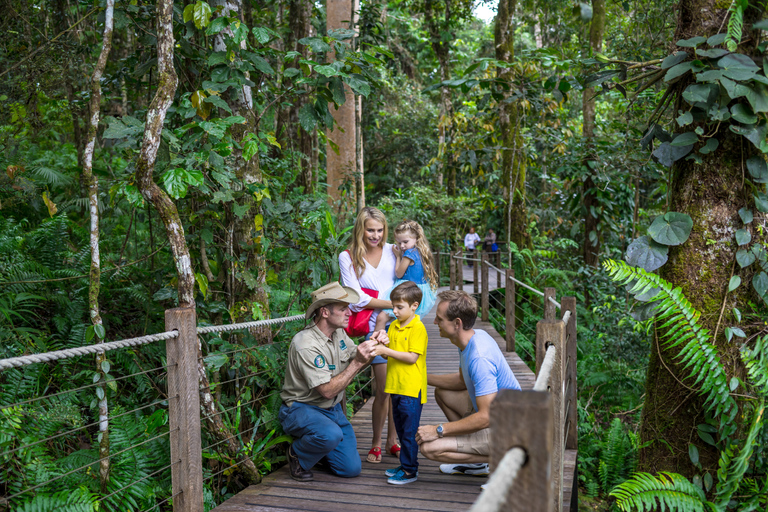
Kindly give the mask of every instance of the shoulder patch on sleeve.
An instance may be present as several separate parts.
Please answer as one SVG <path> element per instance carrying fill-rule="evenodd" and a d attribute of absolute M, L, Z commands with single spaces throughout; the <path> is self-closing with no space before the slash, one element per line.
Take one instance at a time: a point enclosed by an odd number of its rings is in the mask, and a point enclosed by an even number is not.
<path fill-rule="evenodd" d="M 325 359 L 323 355 L 317 355 L 314 360 L 314 363 L 317 368 L 321 368 L 325 367 L 326 363 Z"/>

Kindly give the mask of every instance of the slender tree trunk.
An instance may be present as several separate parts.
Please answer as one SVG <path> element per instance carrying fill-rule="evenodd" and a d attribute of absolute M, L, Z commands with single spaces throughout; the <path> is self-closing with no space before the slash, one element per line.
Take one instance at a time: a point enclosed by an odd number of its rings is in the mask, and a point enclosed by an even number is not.
<path fill-rule="evenodd" d="M 528 221 L 525 190 L 526 174 L 526 156 L 522 134 L 521 117 L 516 102 L 502 101 L 499 107 L 499 129 L 502 139 L 502 188 L 505 205 L 504 219 L 508 243 L 513 242 L 520 248 L 531 247 L 531 241 L 527 231 Z M 516 0 L 499 0 L 496 19 L 495 34 L 495 47 L 496 59 L 505 62 L 512 63 L 514 58 L 514 13 L 516 6 Z M 499 79 L 508 82 L 510 86 L 514 86 L 514 75 L 512 67 L 498 69 L 497 75 Z"/>
<path fill-rule="evenodd" d="M 735 339 L 728 342 L 723 334 L 724 326 L 739 324 L 732 312 L 735 306 L 746 316 L 755 312 L 749 302 L 759 302 L 749 284 L 757 269 L 755 264 L 742 269 L 735 263 L 736 243 L 732 237 L 735 230 L 745 228 L 737 211 L 744 206 L 757 214 L 749 227 L 754 243 L 766 243 L 766 234 L 752 227 L 765 223 L 765 216 L 756 211 L 751 189 L 744 189 L 744 160 L 757 152 L 751 143 L 727 129 L 717 132 L 720 145 L 715 152 L 704 155 L 701 165 L 684 159 L 676 162 L 672 170 L 670 210 L 691 214 L 694 226 L 689 239 L 682 245 L 670 248 L 668 261 L 659 271 L 662 277 L 681 288 L 686 297 L 701 314 L 699 322 L 712 333 L 728 378 L 743 376 L 739 354 L 740 342 Z M 699 393 L 700 385 L 685 377 L 689 372 L 677 358 L 682 346 L 666 349 L 656 340 L 663 340 L 664 329 L 657 323 L 647 375 L 646 394 L 640 430 L 640 470 L 653 472 L 669 470 L 689 475 L 702 473 L 690 463 L 688 446 L 691 442 L 698 448 L 701 466 L 714 475 L 719 451 L 698 439 L 697 428 L 706 418 Z M 707 37 L 718 33 L 726 21 L 728 4 L 721 4 L 715 0 L 682 0 L 678 5 L 678 23 L 674 41 L 697 36 Z M 751 41 L 740 46 L 740 51 L 757 57 L 755 33 L 750 39 L 749 27 L 765 13 L 765 7 L 748 9 L 744 21 L 744 40 Z M 730 277 L 735 274 L 740 276 L 743 284 L 727 294 Z M 712 246 L 709 240 L 718 240 Z"/>
<path fill-rule="evenodd" d="M 594 179 L 596 175 L 595 166 L 597 156 L 593 153 L 595 120 L 595 93 L 594 88 L 585 88 L 582 93 L 583 117 L 583 134 L 585 145 L 585 153 L 582 164 L 588 169 L 589 175 L 583 184 L 582 192 L 583 196 L 585 234 L 584 238 L 583 253 L 585 264 L 596 268 L 599 264 L 600 239 L 599 224 L 600 206 L 596 197 L 597 190 Z M 596 53 L 602 51 L 602 46 L 605 23 L 605 0 L 592 0 L 592 17 L 589 34 L 589 41 L 591 52 Z"/>
<path fill-rule="evenodd" d="M 99 192 L 98 179 L 93 173 L 93 159 L 100 115 L 101 88 L 100 83 L 106 66 L 112 43 L 114 4 L 114 0 L 107 0 L 101 53 L 94 69 L 91 82 L 90 115 L 86 144 L 83 153 L 83 180 L 87 186 L 90 210 L 90 253 L 91 257 L 89 287 L 89 311 L 92 324 L 96 333 L 95 337 L 99 345 L 105 342 L 100 333 L 103 329 L 99 306 L 100 277 L 99 228 Z M 96 367 L 101 376 L 100 381 L 101 394 L 98 398 L 99 430 L 100 437 L 99 446 L 100 465 L 99 472 L 102 493 L 106 491 L 110 468 L 109 454 L 110 450 L 109 437 L 108 407 L 105 366 L 106 355 L 103 351 L 96 354 Z"/>
<path fill-rule="evenodd" d="M 450 79 L 450 43 L 443 40 L 443 29 L 440 22 L 436 19 L 434 11 L 433 0 L 425 0 L 425 20 L 430 37 L 432 48 L 438 61 L 441 81 L 446 81 Z M 441 87 L 440 107 L 439 111 L 438 130 L 439 145 L 437 183 L 442 188 L 445 179 L 447 155 L 447 145 L 451 135 L 452 117 L 451 93 L 449 87 Z M 446 187 L 448 194 L 452 196 L 456 194 L 456 176 L 455 169 L 450 169 Z M 450 6 L 450 0 L 446 0 L 445 11 L 445 27 L 448 27 L 451 13 Z"/>

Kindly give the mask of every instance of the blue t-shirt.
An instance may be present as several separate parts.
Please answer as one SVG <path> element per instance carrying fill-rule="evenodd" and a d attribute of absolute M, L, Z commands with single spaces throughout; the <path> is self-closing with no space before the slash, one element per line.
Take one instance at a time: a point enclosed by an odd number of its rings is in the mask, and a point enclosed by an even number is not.
<path fill-rule="evenodd" d="M 416 248 L 411 248 L 404 252 L 403 257 L 411 259 L 415 264 L 408 266 L 403 276 L 400 280 L 406 280 L 411 281 L 419 285 L 426 283 L 423 265 L 420 254 Z"/>
<path fill-rule="evenodd" d="M 464 350 L 459 350 L 460 356 L 460 368 L 475 411 L 478 411 L 476 397 L 496 393 L 502 389 L 522 390 L 509 365 L 494 339 L 485 330 L 475 329 L 475 333 Z"/>

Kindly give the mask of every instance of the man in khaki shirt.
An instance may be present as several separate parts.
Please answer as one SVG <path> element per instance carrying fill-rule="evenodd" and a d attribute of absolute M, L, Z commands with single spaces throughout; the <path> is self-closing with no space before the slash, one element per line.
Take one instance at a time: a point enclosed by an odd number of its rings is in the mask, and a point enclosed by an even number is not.
<path fill-rule="evenodd" d="M 368 365 L 373 357 L 372 348 L 379 343 L 389 344 L 385 331 L 374 332 L 370 339 L 356 346 L 343 331 L 348 326 L 350 314 L 349 305 L 359 302 L 359 296 L 355 290 L 333 282 L 311 293 L 313 301 L 306 313 L 306 319 L 312 319 L 312 324 L 295 335 L 289 349 L 279 419 L 284 431 L 295 439 L 287 451 L 291 477 L 299 481 L 313 481 L 312 467 L 324 458 L 333 474 L 344 477 L 355 477 L 361 473 L 361 462 L 353 429 L 340 405 L 347 386 L 358 372 Z"/>

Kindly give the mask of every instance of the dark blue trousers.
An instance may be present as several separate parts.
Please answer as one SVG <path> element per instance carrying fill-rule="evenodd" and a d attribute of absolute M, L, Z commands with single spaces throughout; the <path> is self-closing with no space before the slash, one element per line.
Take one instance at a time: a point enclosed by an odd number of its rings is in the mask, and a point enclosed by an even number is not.
<path fill-rule="evenodd" d="M 289 407 L 283 404 L 280 409 L 278 418 L 285 432 L 294 438 L 293 451 L 297 455 L 303 469 L 308 470 L 324 457 L 327 458 L 331 471 L 337 476 L 346 477 L 357 477 L 361 472 L 361 461 L 353 428 L 343 412 L 341 402 L 328 410 L 311 405 L 295 402 Z"/>
<path fill-rule="evenodd" d="M 401 444 L 400 463 L 404 470 L 411 475 L 416 474 L 418 467 L 418 444 L 415 439 L 420 420 L 423 405 L 420 397 L 412 397 L 401 395 L 391 394 L 395 427 Z"/>

